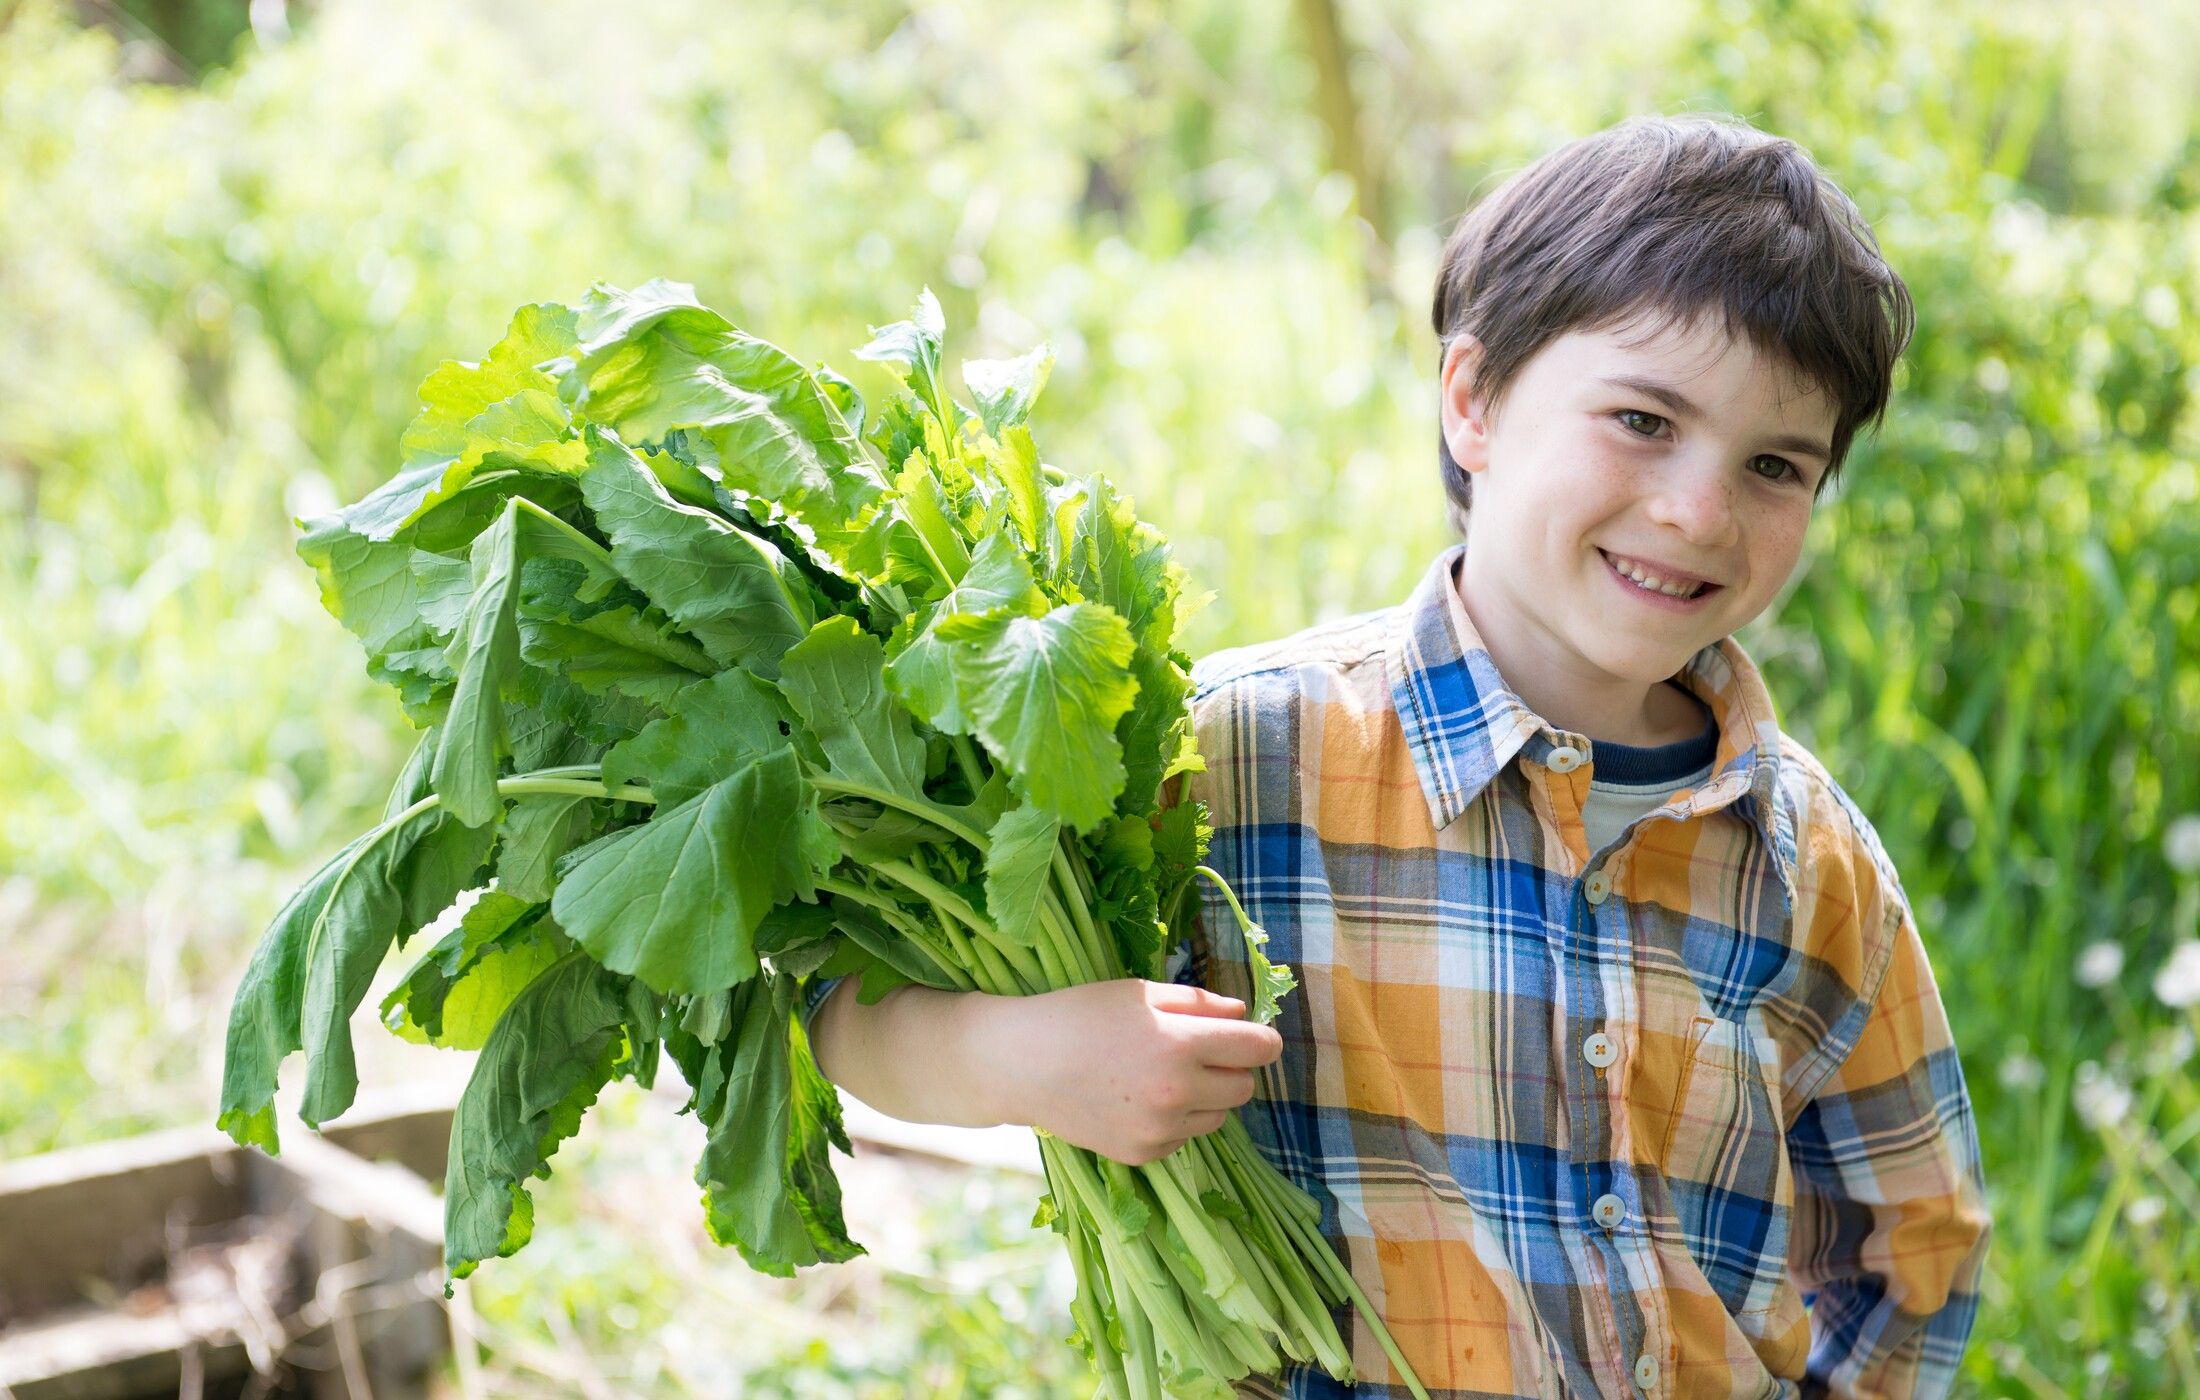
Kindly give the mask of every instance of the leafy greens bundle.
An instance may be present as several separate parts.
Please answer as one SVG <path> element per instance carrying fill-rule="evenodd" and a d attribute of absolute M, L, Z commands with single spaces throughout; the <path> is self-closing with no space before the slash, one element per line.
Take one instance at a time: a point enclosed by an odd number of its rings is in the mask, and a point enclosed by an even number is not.
<path fill-rule="evenodd" d="M 944 321 L 931 294 L 855 354 L 896 367 L 904 389 L 873 417 L 849 380 L 742 332 L 674 282 L 623 291 L 599 283 L 577 306 L 527 305 L 480 363 L 445 362 L 425 381 L 399 473 L 354 505 L 300 525 L 327 606 L 358 638 L 423 735 L 376 825 L 340 850 L 277 913 L 232 1006 L 219 1124 L 236 1139 L 274 1152 L 276 1072 L 291 1051 L 307 1056 L 299 1116 L 315 1127 L 346 1111 L 358 1088 L 348 1024 L 388 952 L 472 897 L 381 1008 L 397 1034 L 481 1053 L 454 1120 L 446 1190 L 446 1259 L 455 1277 L 529 1240 L 534 1179 L 612 1078 L 652 1082 L 664 1054 L 677 1063 L 708 1136 L 697 1176 L 711 1236 L 775 1275 L 863 1252 L 846 1233 L 829 1149 L 849 1150 L 835 1088 L 816 1070 L 797 1011 L 811 979 L 856 976 L 865 1002 L 905 983 L 1018 995 L 1121 976 L 1159 978 L 1171 923 L 1206 849 L 1198 804 L 1162 804 L 1162 783 L 1196 765 L 1186 657 L 1174 644 L 1184 577 L 1162 538 L 1102 478 L 1074 479 L 1039 460 L 1026 419 L 1053 363 L 1049 350 L 961 366 L 973 407 L 954 402 L 940 374 Z M 1037 1219 L 1066 1236 L 1078 1274 L 1077 1334 L 1111 1395 L 1211 1394 L 1288 1356 L 1354 1374 L 1328 1309 L 1355 1303 L 1402 1372 L 1395 1345 L 1318 1232 L 1319 1208 L 1263 1160 L 1235 1116 L 1165 1159 L 1133 1169 L 1041 1134 L 1049 1188 Z M 1232 896 L 1264 1021 L 1292 985 Z"/>

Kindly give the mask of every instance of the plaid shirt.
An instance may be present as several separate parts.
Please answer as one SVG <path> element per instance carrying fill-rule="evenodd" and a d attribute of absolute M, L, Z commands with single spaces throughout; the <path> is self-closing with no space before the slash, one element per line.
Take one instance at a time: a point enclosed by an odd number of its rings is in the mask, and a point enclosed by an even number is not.
<path fill-rule="evenodd" d="M 1730 639 L 1701 650 L 1677 679 L 1711 706 L 1720 729 L 1712 779 L 1642 819 L 1605 850 L 1587 850 L 1580 814 L 1596 755 L 1592 739 L 1546 725 L 1503 683 L 1458 597 L 1455 546 L 1436 559 L 1408 603 L 1207 657 L 1195 668 L 1197 740 L 1207 768 L 1189 780 L 1216 827 L 1210 856 L 1299 979 L 1277 1022 L 1286 1047 L 1241 1115 L 1261 1150 L 1324 1207 L 1324 1229 L 1432 1396 L 1937 1395 L 1949 1390 L 1973 1322 L 1989 1226 L 1971 1104 L 1929 963 L 1895 872 L 1869 823 L 1813 756 L 1781 731 L 1756 668 Z M 1202 906 L 1176 978 L 1246 997 L 1244 946 L 1221 896 L 1202 880 Z M 1362 1383 L 1350 1393 L 1310 1365 L 1239 1389 L 1255 1396 L 1406 1395 L 1369 1331 L 1355 1319 L 1348 1338 Z"/>

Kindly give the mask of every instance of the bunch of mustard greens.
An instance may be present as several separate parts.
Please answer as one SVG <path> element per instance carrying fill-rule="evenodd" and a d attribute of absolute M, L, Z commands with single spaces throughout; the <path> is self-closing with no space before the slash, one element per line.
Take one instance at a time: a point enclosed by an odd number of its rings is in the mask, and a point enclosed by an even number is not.
<path fill-rule="evenodd" d="M 796 1011 L 812 979 L 854 975 L 867 1002 L 904 983 L 1013 995 L 1159 971 L 1185 889 L 1206 871 L 1200 807 L 1159 801 L 1165 779 L 1195 767 L 1186 656 L 1174 644 L 1184 575 L 1162 540 L 1102 478 L 1075 479 L 1040 461 L 1026 422 L 1052 353 L 962 364 L 971 407 L 952 400 L 941 373 L 943 318 L 931 294 L 855 354 L 894 367 L 903 389 L 873 415 L 849 380 L 746 334 L 663 279 L 629 292 L 599 284 L 576 306 L 527 305 L 481 362 L 445 362 L 424 382 L 398 474 L 352 506 L 301 524 L 300 555 L 422 735 L 377 824 L 342 848 L 280 909 L 239 986 L 230 1021 L 219 1124 L 240 1142 L 277 1150 L 273 1101 L 280 1062 L 306 1052 L 300 1117 L 317 1127 L 352 1104 L 358 1081 L 347 1025 L 388 952 L 432 923 L 448 926 L 381 1008 L 398 1035 L 480 1053 L 453 1125 L 446 1190 L 446 1257 L 454 1277 L 529 1240 L 533 1179 L 612 1078 L 650 1083 L 669 1054 L 708 1133 L 697 1174 L 711 1236 L 774 1275 L 863 1252 L 846 1234 L 829 1148 L 849 1149 L 834 1088 L 816 1069 Z M 1233 1114 L 1226 1128 L 1136 1169 L 1040 1135 L 1049 1190 L 1037 1218 L 1066 1237 L 1078 1273 L 1077 1334 L 1111 1396 L 1230 1395 L 1229 1380 L 1295 1358 L 1353 1375 L 1329 1309 L 1355 1303 L 1403 1371 L 1395 1345 L 1318 1232 L 1319 1208 L 1263 1160 Z M 1292 985 L 1232 896 L 1265 1021 Z"/>

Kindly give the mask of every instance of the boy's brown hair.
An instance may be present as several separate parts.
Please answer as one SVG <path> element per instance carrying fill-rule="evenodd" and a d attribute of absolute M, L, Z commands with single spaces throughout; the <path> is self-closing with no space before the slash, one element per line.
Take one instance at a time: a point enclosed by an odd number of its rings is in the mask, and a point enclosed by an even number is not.
<path fill-rule="evenodd" d="M 1445 244 L 1432 310 L 1441 363 L 1452 338 L 1470 331 L 1484 344 L 1473 387 L 1493 415 L 1522 367 L 1546 344 L 1572 331 L 1603 331 L 1650 312 L 1649 332 L 1708 313 L 1832 397 L 1839 406 L 1820 492 L 1835 479 L 1858 428 L 1884 417 L 1894 365 L 1914 330 L 1914 310 L 1905 284 L 1880 256 L 1875 238 L 1854 204 L 1796 144 L 1726 115 L 1637 116 L 1555 149 L 1519 172 L 1463 215 Z M 1439 433 L 1440 467 L 1454 529 L 1463 535 L 1471 485 Z"/>

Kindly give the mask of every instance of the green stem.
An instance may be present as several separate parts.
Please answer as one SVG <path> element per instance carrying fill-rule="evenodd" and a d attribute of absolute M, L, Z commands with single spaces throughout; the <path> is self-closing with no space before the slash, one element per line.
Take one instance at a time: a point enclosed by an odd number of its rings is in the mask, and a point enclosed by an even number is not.
<path fill-rule="evenodd" d="M 1058 1214 L 1064 1215 L 1063 1232 L 1069 1244 L 1077 1287 L 1071 1304 L 1088 1342 L 1090 1353 L 1101 1378 L 1103 1394 L 1110 1400 L 1128 1400 L 1128 1382 L 1120 1355 L 1109 1341 L 1099 1301 L 1102 1291 L 1111 1287 L 1087 1240 L 1082 1211 L 1075 1210 L 1073 1188 L 1064 1180 L 1051 1152 L 1042 1154 L 1042 1161 Z"/>
<path fill-rule="evenodd" d="M 1047 989 L 1065 988 L 1074 985 L 1079 981 L 1063 963 L 1055 948 L 1055 942 L 1042 927 L 1032 945 Z"/>
<path fill-rule="evenodd" d="M 610 551 L 573 525 L 524 495 L 516 495 L 509 498 L 513 507 L 527 511 L 567 536 L 583 550 L 587 559 L 600 564 L 616 577 L 617 571 Z"/>
<path fill-rule="evenodd" d="M 1205 877 L 1217 886 L 1228 903 L 1234 916 L 1242 928 L 1252 923 L 1242 908 L 1234 892 L 1226 880 L 1218 873 L 1205 865 L 1195 866 L 1193 874 Z"/>
<path fill-rule="evenodd" d="M 1293 1210 L 1284 1214 L 1285 1225 L 1297 1235 L 1302 1251 L 1319 1268 L 1323 1268 L 1341 1288 L 1373 1332 L 1397 1373 L 1417 1400 L 1428 1400 L 1428 1395 L 1374 1307 L 1322 1235 Z M 1270 1187 L 1289 1187 L 1289 1183 L 1276 1174 Z"/>
<path fill-rule="evenodd" d="M 937 946 L 918 924 L 890 901 L 859 885 L 825 876 L 815 881 L 817 888 L 876 911 L 909 943 L 928 958 L 944 977 L 963 991 L 982 990 L 956 956 Z"/>
<path fill-rule="evenodd" d="M 950 747 L 970 789 L 974 801 L 984 784 L 985 775 L 975 747 L 967 735 L 950 735 Z"/>
<path fill-rule="evenodd" d="M 1053 872 L 1062 904 L 1067 907 L 1089 956 L 1112 979 L 1123 975 L 1110 938 L 1105 940 L 1094 925 L 1089 912 L 1089 895 L 1083 894 L 1065 849 L 1065 843 L 1058 841 L 1052 854 Z"/>
<path fill-rule="evenodd" d="M 1152 1255 L 1152 1246 L 1142 1237 L 1123 1236 L 1114 1226 L 1106 1188 L 1099 1178 L 1096 1157 L 1086 1151 L 1056 1142 L 1066 1178 L 1072 1182 L 1080 1206 L 1091 1221 L 1119 1299 L 1128 1291 L 1132 1301 L 1128 1309 L 1119 1304 L 1119 1318 L 1128 1341 L 1132 1332 L 1132 1317 L 1150 1334 L 1158 1333 L 1172 1353 L 1187 1359 L 1201 1354 L 1197 1326 L 1183 1306 L 1187 1296 L 1172 1286 L 1165 1268 Z"/>
<path fill-rule="evenodd" d="M 969 928 L 997 945 L 1001 942 L 998 931 L 986 917 L 975 910 L 959 895 L 906 861 L 878 861 L 871 867 L 876 873 L 884 875 L 946 910 Z"/>
<path fill-rule="evenodd" d="M 1232 1150 L 1225 1135 L 1210 1134 L 1194 1140 L 1194 1148 L 1205 1157 L 1224 1189 L 1248 1212 L 1251 1229 L 1248 1249 L 1260 1266 L 1267 1271 L 1299 1329 L 1298 1336 L 1310 1346 L 1321 1363 L 1334 1377 L 1351 1370 L 1350 1360 L 1314 1278 L 1276 1214 L 1276 1208 L 1250 1178 L 1239 1152 Z M 1231 1236 L 1222 1235 L 1227 1246 Z"/>
<path fill-rule="evenodd" d="M 960 820 L 948 809 L 920 797 L 912 797 L 831 774 L 814 774 L 809 776 L 810 784 L 821 792 L 860 797 L 917 817 L 973 845 L 982 856 L 989 852 L 990 844 L 988 837 Z"/>
<path fill-rule="evenodd" d="M 970 938 L 957 927 L 957 921 L 935 903 L 932 910 L 935 921 L 956 949 L 958 955 L 969 960 L 970 964 L 983 970 L 992 986 L 986 989 L 997 995 L 1026 995 L 1033 989 L 1021 971 L 987 940 Z"/>
<path fill-rule="evenodd" d="M 1208 1291 L 1225 1313 L 1266 1334 L 1281 1333 L 1283 1326 L 1270 1299 L 1263 1299 L 1253 1281 L 1235 1271 L 1205 1211 L 1184 1191 L 1175 1154 L 1140 1168 L 1151 1188 L 1156 1192 L 1208 1281 Z"/>
<path fill-rule="evenodd" d="M 1074 845 L 1069 845 L 1066 850 L 1074 878 L 1074 889 L 1088 905 L 1095 899 L 1096 885 L 1082 851 Z"/>
<path fill-rule="evenodd" d="M 1054 945 L 1057 956 L 1071 973 L 1073 984 L 1104 980 L 1082 943 L 1073 932 L 1068 915 L 1063 911 L 1051 885 L 1042 891 L 1040 922 L 1043 933 Z"/>

